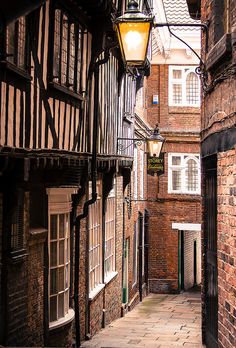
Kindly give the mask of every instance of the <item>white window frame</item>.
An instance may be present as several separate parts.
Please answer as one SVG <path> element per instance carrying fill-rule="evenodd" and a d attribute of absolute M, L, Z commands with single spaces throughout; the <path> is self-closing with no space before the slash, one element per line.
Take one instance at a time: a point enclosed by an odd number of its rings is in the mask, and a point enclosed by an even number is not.
<path fill-rule="evenodd" d="M 115 179 L 113 183 L 113 188 L 110 192 L 108 196 L 106 201 L 105 222 L 105 239 L 104 262 L 104 280 L 106 284 L 116 273 L 115 270 L 115 249 L 116 227 L 116 186 Z M 110 263 L 110 268 L 108 272 L 107 270 L 107 265 L 109 261 Z"/>
<path fill-rule="evenodd" d="M 99 180 L 97 183 L 97 199 L 95 203 L 89 206 L 88 224 L 89 232 L 89 292 L 89 298 L 92 299 L 104 286 L 102 278 L 102 206 L 101 187 L 101 183 Z M 89 184 L 89 195 L 91 195 L 91 181 Z"/>
<path fill-rule="evenodd" d="M 48 231 L 49 229 L 48 238 L 49 264 L 48 287 L 49 309 L 49 330 L 54 329 L 66 324 L 74 319 L 74 310 L 69 307 L 70 276 L 70 213 L 72 209 L 71 195 L 76 193 L 78 189 L 66 188 L 51 188 L 47 189 L 48 201 Z M 59 288 L 58 289 L 57 293 L 51 294 L 51 284 L 50 271 L 54 269 L 59 269 L 64 267 L 64 287 L 59 292 Z M 56 298 L 57 304 L 57 316 L 56 320 L 50 321 L 50 298 Z M 67 216 L 67 221 L 64 226 L 66 228 L 64 237 L 59 235 L 59 216 L 61 215 Z M 57 237 L 53 239 L 51 237 L 51 216 L 54 215 L 58 216 L 57 219 Z M 57 259 L 56 261 L 57 265 L 51 265 L 51 244 L 57 243 Z M 59 246 L 60 242 L 64 241 L 64 249 L 63 254 L 64 258 L 64 262 L 60 264 L 59 255 Z M 63 296 L 64 300 L 62 310 L 65 314 L 59 318 L 59 296 Z M 57 283 L 59 280 L 57 276 Z M 57 287 L 60 286 L 58 282 Z"/>
<path fill-rule="evenodd" d="M 169 66 L 169 106 L 190 107 L 200 107 L 200 80 L 199 76 L 195 73 L 196 66 Z M 197 76 L 198 80 L 198 93 L 199 97 L 197 103 L 190 103 L 187 101 L 186 90 L 186 84 L 187 76 L 192 72 Z M 173 86 L 174 84 L 178 84 L 182 86 L 182 103 L 174 103 L 173 98 Z M 173 76 L 173 71 L 176 70 L 180 70 L 182 75 L 182 79 L 174 79 Z M 185 70 L 188 69 L 187 71 Z"/>
<path fill-rule="evenodd" d="M 144 152 L 141 148 L 140 151 L 140 184 L 139 182 L 140 186 L 140 198 L 143 199 L 144 197 Z"/>
<path fill-rule="evenodd" d="M 200 185 L 201 185 L 200 164 L 200 154 L 186 153 L 169 153 L 168 156 L 168 193 L 183 194 L 199 194 L 201 193 L 201 189 Z M 189 191 L 187 188 L 186 181 L 186 179 L 187 162 L 191 159 L 192 159 L 197 163 L 198 167 L 198 186 L 197 190 L 193 191 Z M 181 188 L 178 190 L 173 190 L 172 177 L 172 171 L 174 170 L 179 170 L 181 173 Z M 174 157 L 177 156 L 181 158 L 181 164 L 179 165 L 172 165 L 172 157 Z"/>
<path fill-rule="evenodd" d="M 134 199 L 137 199 L 138 197 L 138 150 L 136 146 L 134 146 L 134 151 L 133 168 L 133 193 Z"/>

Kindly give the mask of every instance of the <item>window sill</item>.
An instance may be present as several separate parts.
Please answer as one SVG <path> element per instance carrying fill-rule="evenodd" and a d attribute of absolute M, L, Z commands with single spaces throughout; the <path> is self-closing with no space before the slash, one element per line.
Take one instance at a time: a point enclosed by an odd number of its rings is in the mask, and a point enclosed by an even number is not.
<path fill-rule="evenodd" d="M 59 92 L 60 93 L 62 93 L 80 101 L 84 101 L 86 99 L 80 94 L 78 94 L 66 87 L 60 85 L 60 84 L 53 82 L 49 82 L 49 87 Z"/>
<path fill-rule="evenodd" d="M 104 289 L 105 285 L 106 284 L 99 284 L 96 288 L 89 293 L 89 301 L 91 301 Z"/>
<path fill-rule="evenodd" d="M 71 307 L 65 317 L 59 319 L 59 320 L 51 322 L 50 324 L 49 322 L 49 330 L 51 330 L 56 329 L 65 325 L 69 323 L 74 319 L 75 315 L 75 313 L 73 309 Z"/>
<path fill-rule="evenodd" d="M 106 285 L 114 279 L 118 274 L 118 272 L 116 271 L 114 271 L 110 273 L 109 276 L 108 275 L 105 279 L 105 283 L 104 281 L 105 285 Z"/>
<path fill-rule="evenodd" d="M 26 71 L 9 62 L 5 60 L 3 61 L 1 61 L 1 66 L 6 69 L 12 72 L 16 75 L 21 77 L 26 80 L 32 80 L 32 78 L 30 74 Z"/>
<path fill-rule="evenodd" d="M 170 105 L 168 109 L 169 113 L 174 114 L 196 114 L 200 113 L 200 104 L 198 105 Z"/>
<path fill-rule="evenodd" d="M 177 191 L 168 191 L 168 194 L 177 195 L 201 195 L 201 193 L 199 192 L 191 192 Z"/>

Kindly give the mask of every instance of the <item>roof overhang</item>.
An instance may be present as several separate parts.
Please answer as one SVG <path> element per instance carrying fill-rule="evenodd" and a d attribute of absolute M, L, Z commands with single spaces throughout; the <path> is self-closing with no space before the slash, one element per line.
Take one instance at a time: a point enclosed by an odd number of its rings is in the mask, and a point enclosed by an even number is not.
<path fill-rule="evenodd" d="M 195 19 L 200 19 L 201 17 L 201 0 L 186 0 L 188 7 L 189 13 L 191 18 L 197 20 Z"/>

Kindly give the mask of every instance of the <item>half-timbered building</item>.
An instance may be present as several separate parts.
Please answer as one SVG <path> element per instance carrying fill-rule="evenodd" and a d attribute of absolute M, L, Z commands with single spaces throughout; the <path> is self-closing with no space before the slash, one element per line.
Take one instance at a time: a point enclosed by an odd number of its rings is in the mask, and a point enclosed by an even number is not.
<path fill-rule="evenodd" d="M 122 297 L 122 283 L 124 288 L 125 259 L 124 226 L 126 204 L 122 201 L 130 187 L 133 156 L 132 145 L 123 152 L 118 149 L 118 138 L 133 137 L 137 69 L 125 71 L 113 26 L 113 19 L 125 11 L 126 1 L 103 0 L 99 1 L 87 0 L 49 0 L 33 11 L 4 26 L 0 34 L 0 217 L 0 344 L 10 346 L 70 346 L 75 342 L 78 347 L 81 340 L 89 337 L 102 327 L 121 315 Z M 149 1 L 141 1 L 140 5 L 150 10 Z"/>

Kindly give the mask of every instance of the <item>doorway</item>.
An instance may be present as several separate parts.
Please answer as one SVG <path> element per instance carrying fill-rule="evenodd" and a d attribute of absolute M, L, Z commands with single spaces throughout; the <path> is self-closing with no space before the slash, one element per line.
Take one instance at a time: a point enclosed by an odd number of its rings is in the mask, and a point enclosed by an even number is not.
<path fill-rule="evenodd" d="M 205 256 L 204 261 L 204 269 L 205 275 L 204 279 L 205 291 L 205 308 L 206 316 L 205 320 L 206 328 L 206 341 L 207 347 L 214 348 L 218 348 L 218 281 L 217 258 L 217 158 L 215 155 L 209 157 L 203 161 L 204 175 L 204 186 L 205 190 L 204 195 L 205 199 L 204 203 L 205 207 L 204 232 L 205 248 L 204 252 Z"/>

